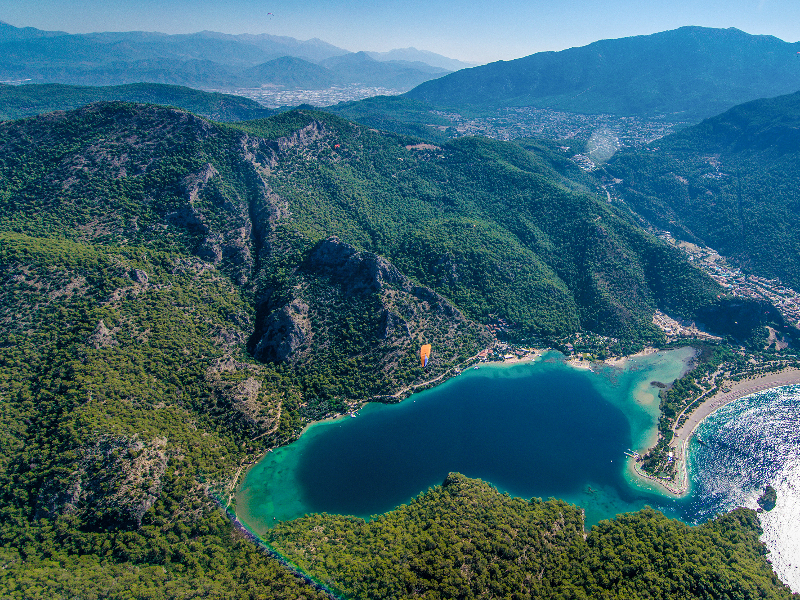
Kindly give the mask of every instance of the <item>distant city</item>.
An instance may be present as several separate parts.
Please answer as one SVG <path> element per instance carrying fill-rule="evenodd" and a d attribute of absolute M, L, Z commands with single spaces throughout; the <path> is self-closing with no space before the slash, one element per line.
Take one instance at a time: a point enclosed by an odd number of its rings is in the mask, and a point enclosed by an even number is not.
<path fill-rule="evenodd" d="M 623 117 L 607 114 L 589 115 L 529 107 L 506 107 L 498 110 L 490 116 L 469 117 L 450 111 L 432 110 L 431 114 L 451 121 L 450 125 L 431 126 L 454 137 L 481 136 L 507 141 L 515 139 L 534 137 L 558 140 L 578 140 L 588 143 L 584 152 L 573 155 L 573 160 L 585 170 L 592 171 L 623 147 L 639 147 L 670 134 L 691 123 L 671 120 L 662 115 L 650 118 L 638 117 Z M 306 104 L 321 108 L 329 107 L 341 102 L 357 101 L 376 96 L 393 96 L 403 94 L 406 90 L 352 84 L 319 89 L 286 89 L 279 86 L 264 86 L 257 88 L 216 89 L 215 91 L 247 97 L 269 108 L 291 107 Z"/>
<path fill-rule="evenodd" d="M 400 90 L 380 87 L 372 87 L 355 84 L 350 85 L 334 86 L 328 88 L 311 90 L 303 89 L 287 89 L 277 86 L 264 86 L 257 88 L 215 89 L 214 91 L 246 97 L 256 101 L 269 108 L 291 107 L 306 104 L 317 107 L 327 107 L 343 102 L 355 101 L 377 96 L 390 96 L 402 94 L 404 90 Z"/>
<path fill-rule="evenodd" d="M 632 146 L 637 147 L 670 134 L 686 124 L 662 117 L 645 118 L 641 117 L 621 117 L 608 114 L 582 114 L 530 107 L 509 107 L 497 110 L 496 116 L 487 117 L 467 118 L 457 113 L 437 111 L 433 114 L 450 119 L 458 135 L 479 135 L 504 140 L 532 137 L 563 140 L 574 139 L 585 141 L 595 140 L 599 153 L 612 155 L 618 148 Z"/>

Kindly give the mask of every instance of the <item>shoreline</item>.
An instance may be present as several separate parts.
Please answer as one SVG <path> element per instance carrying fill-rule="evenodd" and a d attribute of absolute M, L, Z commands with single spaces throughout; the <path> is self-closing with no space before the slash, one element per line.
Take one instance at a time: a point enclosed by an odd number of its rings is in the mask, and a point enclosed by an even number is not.
<path fill-rule="evenodd" d="M 762 375 L 753 379 L 747 379 L 734 382 L 726 382 L 729 392 L 720 390 L 697 407 L 680 427 L 674 430 L 674 435 L 670 445 L 677 468 L 677 481 L 666 481 L 644 474 L 634 463 L 634 472 L 645 481 L 656 484 L 673 497 L 684 497 L 689 491 L 688 465 L 686 460 L 688 443 L 698 426 L 709 416 L 721 408 L 739 399 L 765 390 L 800 384 L 800 369 L 790 367 L 783 370 Z"/>
<path fill-rule="evenodd" d="M 689 490 L 688 470 L 685 458 L 688 442 L 696 429 L 703 420 L 720 408 L 738 399 L 761 391 L 800 383 L 800 369 L 790 367 L 778 372 L 769 373 L 753 379 L 724 383 L 731 390 L 725 393 L 721 390 L 698 406 L 675 432 L 670 447 L 674 454 L 677 471 L 676 480 L 663 480 L 642 471 L 634 459 L 629 464 L 630 471 L 640 483 L 655 487 L 657 491 L 669 497 L 679 498 L 685 496 Z M 298 434 L 298 439 L 314 425 L 338 420 L 372 402 L 385 403 L 381 401 L 390 398 L 396 402 L 401 402 L 415 393 L 433 388 L 460 374 L 472 366 L 501 368 L 525 362 L 534 362 L 550 351 L 558 351 L 550 348 L 536 348 L 521 356 L 495 361 L 485 361 L 476 355 L 431 380 L 407 387 L 391 395 L 355 401 L 350 411 L 340 414 L 333 414 L 317 421 L 307 423 Z M 647 347 L 634 354 L 597 361 L 582 360 L 566 357 L 564 363 L 578 370 L 595 371 L 593 367 L 602 365 L 623 369 L 630 359 L 651 355 L 663 350 L 653 347 Z M 275 447 L 262 453 L 251 462 L 241 467 L 232 489 L 237 490 L 242 479 L 241 470 L 245 474 Z"/>
<path fill-rule="evenodd" d="M 365 399 L 351 400 L 347 402 L 350 408 L 347 412 L 331 414 L 321 419 L 306 423 L 293 441 L 297 440 L 315 425 L 339 420 L 356 413 L 369 403 L 379 403 L 386 404 L 385 399 L 391 399 L 395 403 L 403 402 L 415 393 L 431 389 L 459 375 L 471 367 L 493 366 L 497 367 L 508 366 L 515 364 L 534 361 L 553 349 L 534 349 L 522 356 L 495 361 L 486 361 L 475 355 L 470 357 L 458 365 L 444 372 L 435 378 L 430 380 L 402 388 L 393 394 L 382 396 L 376 396 Z M 283 446 L 276 446 L 265 450 L 254 457 L 251 461 L 241 463 L 230 488 L 236 493 L 248 472 L 271 452 Z"/>
<path fill-rule="evenodd" d="M 662 349 L 650 346 L 646 346 L 644 349 L 634 354 L 609 358 L 602 361 L 601 362 L 609 366 L 621 368 L 625 366 L 629 359 L 642 357 L 654 354 L 662 351 Z"/>

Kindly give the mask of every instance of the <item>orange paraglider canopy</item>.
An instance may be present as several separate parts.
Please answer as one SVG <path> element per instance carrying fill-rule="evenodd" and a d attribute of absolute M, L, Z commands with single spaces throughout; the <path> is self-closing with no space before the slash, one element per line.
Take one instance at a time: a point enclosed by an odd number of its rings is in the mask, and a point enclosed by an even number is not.
<path fill-rule="evenodd" d="M 421 347 L 420 356 L 422 366 L 425 367 L 427 366 L 430 354 L 431 348 L 431 344 L 426 344 Z"/>

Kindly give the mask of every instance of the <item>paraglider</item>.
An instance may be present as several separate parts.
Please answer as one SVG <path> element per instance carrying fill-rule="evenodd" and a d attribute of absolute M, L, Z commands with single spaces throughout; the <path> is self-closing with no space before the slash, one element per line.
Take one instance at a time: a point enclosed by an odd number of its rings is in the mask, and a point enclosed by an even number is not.
<path fill-rule="evenodd" d="M 421 363 L 423 368 L 427 367 L 429 359 L 431 348 L 431 344 L 426 344 L 421 347 L 420 355 Z"/>

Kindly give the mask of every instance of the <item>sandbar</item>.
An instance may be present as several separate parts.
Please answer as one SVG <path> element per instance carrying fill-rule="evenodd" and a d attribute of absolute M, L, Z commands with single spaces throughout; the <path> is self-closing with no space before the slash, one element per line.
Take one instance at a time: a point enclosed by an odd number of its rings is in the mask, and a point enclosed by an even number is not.
<path fill-rule="evenodd" d="M 685 459 L 688 442 L 694 432 L 702 421 L 718 409 L 740 398 L 765 390 L 795 384 L 800 384 L 800 369 L 790 367 L 778 372 L 768 373 L 754 378 L 722 384 L 728 391 L 720 390 L 697 407 L 682 425 L 674 431 L 674 435 L 671 445 L 676 462 L 677 474 L 675 481 L 665 481 L 645 475 L 637 467 L 636 471 L 639 476 L 660 485 L 672 495 L 680 497 L 686 495 L 689 489 L 687 464 Z"/>

